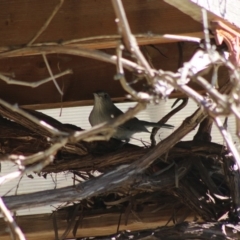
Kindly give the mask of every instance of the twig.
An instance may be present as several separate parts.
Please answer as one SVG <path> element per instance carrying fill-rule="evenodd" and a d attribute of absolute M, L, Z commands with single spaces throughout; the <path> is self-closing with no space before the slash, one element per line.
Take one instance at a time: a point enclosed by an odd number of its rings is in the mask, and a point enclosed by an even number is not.
<path fill-rule="evenodd" d="M 57 217 L 57 211 L 54 211 L 53 214 L 53 227 L 55 236 L 55 240 L 59 240 L 58 232 Z"/>
<path fill-rule="evenodd" d="M 109 63 L 116 64 L 117 58 L 116 56 L 107 54 L 103 52 L 96 50 L 91 50 L 70 46 L 42 46 L 40 47 L 27 47 L 16 50 L 12 50 L 7 52 L 0 53 L 0 58 L 22 56 L 34 55 L 45 54 L 51 54 L 55 53 L 62 54 L 66 54 L 80 56 L 94 59 Z M 145 72 L 144 68 L 133 62 L 129 60 L 122 58 L 124 59 L 121 59 L 124 69 L 125 68 L 131 71 L 137 72 L 138 74 L 143 73 Z"/>
<path fill-rule="evenodd" d="M 25 166 L 33 164 L 47 158 L 55 153 L 68 142 L 68 137 L 66 137 L 61 139 L 46 150 L 41 152 L 39 152 L 30 156 L 23 158 L 20 162 L 17 160 L 21 166 Z"/>
<path fill-rule="evenodd" d="M 197 76 L 196 78 L 196 82 L 202 87 L 207 90 L 208 93 L 215 102 L 217 104 L 221 105 L 222 108 L 226 110 L 229 108 L 232 103 L 231 104 L 227 102 L 226 96 L 224 96 L 207 81 L 207 80 L 200 76 Z"/>
<path fill-rule="evenodd" d="M 1 197 L 0 198 L 0 209 L 4 218 L 5 222 L 6 221 L 10 228 L 13 233 L 16 233 L 12 235 L 14 236 L 15 235 L 17 236 L 19 240 L 26 240 L 25 236 L 24 235 L 18 225 L 17 225 L 10 212 L 5 205 Z"/>
<path fill-rule="evenodd" d="M 52 135 L 58 136 L 57 135 L 63 136 L 67 136 L 68 134 L 69 133 L 63 132 L 62 132 L 46 123 L 47 122 L 41 121 L 35 117 L 29 114 L 28 113 L 17 106 L 13 105 L 11 105 L 3 100 L 1 98 L 0 101 L 0 105 L 4 106 L 5 108 L 9 110 L 17 113 L 24 117 L 38 126 L 42 128 Z"/>
<path fill-rule="evenodd" d="M 165 34 L 164 33 L 163 38 L 169 39 L 173 39 L 179 41 L 187 41 L 200 43 L 201 39 L 202 38 L 188 36 L 178 35 L 169 34 Z M 156 34 L 153 34 L 153 38 L 155 35 Z M 156 36 L 157 38 L 157 35 Z"/>
<path fill-rule="evenodd" d="M 141 40 L 141 38 L 154 39 L 170 39 L 178 41 L 187 41 L 200 43 L 201 39 L 201 38 L 188 36 L 169 34 L 158 34 L 150 33 L 152 34 L 146 33 L 148 34 L 136 34 L 132 35 L 138 40 Z M 122 38 L 121 37 L 120 35 L 103 35 L 101 36 L 89 37 L 85 38 L 75 39 L 64 41 L 60 44 L 62 45 L 66 45 L 79 43 L 83 42 L 96 41 L 109 39 L 111 40 L 118 41 Z M 35 44 L 32 46 L 48 45 L 48 44 L 55 45 L 59 43 L 57 43 L 51 42 L 53 43 L 43 43 Z"/>
<path fill-rule="evenodd" d="M 34 88 L 46 83 L 52 80 L 52 77 L 49 77 L 45 79 L 36 82 L 28 83 L 30 82 L 25 82 L 21 80 L 17 80 L 10 77 L 6 77 L 6 76 L 0 73 L 0 78 L 8 84 L 13 84 L 21 86 L 25 86 Z M 68 74 L 72 74 L 73 73 L 72 70 L 69 69 L 53 76 L 56 79 Z"/>
<path fill-rule="evenodd" d="M 211 132 L 213 121 L 212 117 L 208 116 L 210 117 L 205 118 L 204 121 L 201 122 L 198 128 L 198 130 L 196 134 L 194 135 L 193 140 L 196 141 L 207 142 L 211 142 L 212 138 L 211 136 Z"/>
<path fill-rule="evenodd" d="M 177 74 L 170 72 L 165 72 L 159 71 L 158 74 L 158 78 L 165 81 L 169 84 L 175 88 L 179 90 L 185 94 L 193 99 L 196 103 L 200 103 L 204 107 L 206 108 L 205 102 L 206 104 L 205 98 L 200 94 L 194 90 L 190 87 L 186 85 L 190 80 L 191 79 L 185 79 L 185 81 L 183 84 L 181 80 L 180 74 L 177 73 Z"/>
<path fill-rule="evenodd" d="M 118 29 L 120 34 L 123 38 L 123 40 L 129 52 L 131 52 L 137 59 L 140 63 L 140 64 L 145 70 L 147 75 L 147 79 L 149 84 L 153 84 L 154 71 L 153 71 L 148 63 L 139 49 L 136 39 L 134 36 L 131 32 L 123 6 L 121 0 L 112 0 L 112 2 L 115 12 L 117 19 L 116 21 L 118 25 Z"/>
<path fill-rule="evenodd" d="M 45 54 L 42 54 L 43 58 L 47 68 L 52 80 L 54 83 L 58 91 L 62 96 L 63 94 L 63 93 L 57 83 L 55 79 L 51 69 L 48 62 Z"/>
<path fill-rule="evenodd" d="M 17 185 L 16 186 L 15 195 L 17 195 L 19 186 L 21 181 L 23 177 L 23 174 L 18 181 Z"/>
<path fill-rule="evenodd" d="M 53 157 L 51 156 L 45 156 L 44 153 L 46 152 L 44 152 L 40 155 L 39 153 L 39 158 L 37 159 L 31 159 L 31 155 L 29 158 L 28 156 L 28 160 L 32 160 L 34 163 L 40 160 L 41 160 L 40 162 L 36 164 L 25 168 L 24 164 L 22 161 L 18 160 L 18 162 L 17 162 L 20 167 L 20 170 L 7 174 L 4 176 L 0 177 L 0 185 L 4 184 L 10 181 L 19 177 L 23 176 L 23 174 L 27 174 L 34 171 L 35 172 L 39 172 L 50 163 L 53 161 Z M 33 161 L 34 160 L 36 161 Z"/>
<path fill-rule="evenodd" d="M 214 120 L 214 121 L 220 132 L 228 147 L 231 152 L 232 153 L 237 165 L 238 169 L 239 173 L 240 171 L 240 157 L 239 153 L 234 144 L 232 140 L 231 136 L 224 127 L 222 123 L 222 122 L 219 117 L 215 117 Z"/>
<path fill-rule="evenodd" d="M 206 51 L 207 51 L 210 57 L 211 54 L 211 47 L 209 33 L 208 22 L 207 13 L 206 9 L 203 8 L 201 9 L 202 13 L 203 24 L 204 30 L 205 46 Z"/>
<path fill-rule="evenodd" d="M 122 60 L 122 51 L 124 47 L 122 44 L 119 44 L 118 48 L 117 49 L 117 60 L 116 64 L 117 68 L 117 75 L 115 76 L 115 80 L 119 80 L 124 90 L 130 94 L 134 99 L 139 101 L 143 100 L 143 94 L 140 93 L 136 91 L 131 87 L 130 86 L 127 82 L 125 78 L 125 76 L 123 68 L 121 58 Z M 150 96 L 146 94 L 144 94 L 144 100 L 150 100 Z"/>
<path fill-rule="evenodd" d="M 31 46 L 38 47 L 42 46 L 69 45 L 75 45 L 80 47 L 84 47 L 92 49 L 96 49 L 95 47 L 91 47 L 91 45 L 97 42 L 100 43 L 105 41 L 102 40 L 112 40 L 112 47 L 115 47 L 117 43 L 121 38 L 121 36 L 119 35 L 99 35 L 101 36 L 88 37 L 84 38 L 74 39 L 63 41 L 61 43 L 57 42 L 44 42 L 31 44 Z M 173 41 L 183 41 L 200 43 L 201 39 L 200 37 L 193 37 L 185 35 L 163 34 L 145 33 L 147 34 L 142 33 L 144 34 L 134 34 L 140 46 L 142 44 L 141 41 L 142 39 L 151 40 L 155 40 L 154 42 L 155 44 L 159 42 L 168 42 L 167 40 L 169 39 Z M 10 51 L 12 47 L 5 46 L 7 47 L 0 47 L 0 53 L 3 52 Z M 15 49 L 22 48 L 22 46 L 16 46 Z M 166 41 L 157 41 L 158 39 L 161 40 L 166 39 Z M 111 47 L 110 45 L 109 48 Z"/>
<path fill-rule="evenodd" d="M 74 226 L 74 224 L 76 221 L 76 217 L 77 217 L 79 213 L 78 212 L 80 205 L 81 204 L 77 204 L 74 208 L 74 210 L 71 216 L 71 218 L 66 229 L 62 235 L 59 239 L 59 240 L 63 240 L 66 239 L 67 236 L 71 230 Z"/>
<path fill-rule="evenodd" d="M 19 171 L 15 171 L 17 172 L 14 172 L 7 174 L 4 176 L 0 177 L 0 185 L 4 184 L 14 179 L 19 177 L 20 175 L 21 177 L 21 172 Z"/>
<path fill-rule="evenodd" d="M 177 107 L 172 110 L 167 114 L 159 121 L 158 122 L 159 124 L 163 124 L 167 122 L 171 117 L 182 109 L 186 106 L 188 102 L 188 98 L 183 98 L 181 99 L 177 99 L 177 101 L 175 101 L 172 107 L 174 107 L 176 103 L 180 100 L 182 100 L 182 103 Z M 151 143 L 151 147 L 153 147 L 157 144 L 156 143 L 155 137 L 157 133 L 160 128 L 158 127 L 154 127 L 152 130 L 150 137 Z"/>
<path fill-rule="evenodd" d="M 61 7 L 64 1 L 65 0 L 60 0 L 57 6 L 56 6 L 51 14 L 47 20 L 41 28 L 33 38 L 27 45 L 29 46 L 32 45 L 32 44 L 46 29 L 56 14 Z"/>

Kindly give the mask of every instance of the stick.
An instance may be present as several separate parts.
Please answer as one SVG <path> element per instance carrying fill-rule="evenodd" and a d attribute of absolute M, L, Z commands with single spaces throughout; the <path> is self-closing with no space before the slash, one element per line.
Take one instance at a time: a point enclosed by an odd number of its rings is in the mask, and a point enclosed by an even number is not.
<path fill-rule="evenodd" d="M 24 235 L 19 227 L 16 223 L 12 216 L 11 216 L 10 212 L 5 205 L 1 197 L 0 198 L 0 209 L 5 220 L 8 224 L 12 232 L 14 232 L 17 236 L 19 240 L 26 240 L 26 239 Z"/>
<path fill-rule="evenodd" d="M 49 64 L 48 62 L 45 54 L 42 54 L 43 58 L 47 68 L 52 80 L 54 83 L 58 91 L 62 96 L 63 94 L 63 93 L 57 83 L 55 79 Z"/>
<path fill-rule="evenodd" d="M 56 7 L 54 9 L 52 13 L 44 24 L 41 28 L 33 38 L 27 45 L 28 46 L 32 45 L 32 44 L 46 29 L 56 14 L 61 7 L 64 1 L 65 0 L 60 0 L 60 1 Z"/>
<path fill-rule="evenodd" d="M 40 80 L 36 82 L 28 83 L 30 82 L 25 82 L 21 80 L 17 80 L 10 77 L 8 77 L 0 73 L 0 78 L 8 84 L 13 84 L 21 86 L 25 86 L 33 88 L 37 87 L 48 82 L 52 80 L 52 77 L 49 77 L 42 80 Z M 69 69 L 65 71 L 55 75 L 53 77 L 56 79 L 68 74 L 72 74 L 73 73 L 72 70 Z"/>

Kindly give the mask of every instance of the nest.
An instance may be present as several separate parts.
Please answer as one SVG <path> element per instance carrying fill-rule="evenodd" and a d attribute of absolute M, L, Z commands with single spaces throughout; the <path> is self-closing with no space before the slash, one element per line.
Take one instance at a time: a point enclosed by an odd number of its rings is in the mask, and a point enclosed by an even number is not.
<path fill-rule="evenodd" d="M 55 198 L 61 196 L 61 202 L 66 198 L 67 205 L 56 210 L 60 214 L 64 211 L 64 219 L 68 220 L 65 235 L 71 231 L 74 235 L 88 217 L 118 216 L 118 222 L 113 230 L 108 233 L 116 234 L 107 236 L 103 239 L 141 239 L 148 236 L 166 239 L 183 239 L 194 238 L 209 239 L 209 236 L 216 236 L 216 239 L 223 239 L 227 236 L 237 240 L 238 224 L 238 213 L 237 206 L 239 199 L 239 174 L 235 171 L 233 158 L 225 146 L 207 141 L 200 141 L 196 139 L 192 141 L 178 142 L 166 153 L 162 155 L 156 152 L 156 160 L 143 171 L 140 171 L 141 165 L 134 165 L 135 161 L 149 154 L 154 149 L 150 147 L 141 147 L 123 143 L 114 139 L 103 141 L 68 143 L 55 153 L 53 162 L 41 170 L 41 175 L 46 176 L 51 173 L 69 171 L 73 173 L 76 185 L 62 189 L 54 190 Z M 6 156 L 14 161 L 14 156 L 23 154 L 26 156 L 43 151 L 51 146 L 51 142 L 46 141 L 46 133 L 41 128 L 35 129 L 34 124 L 28 125 L 23 118 L 19 118 L 17 113 L 1 108 L 0 112 L 6 116 L 0 118 L 2 129 L 0 137 L 2 159 Z M 49 190 L 31 194 L 5 197 L 4 201 L 10 209 L 19 209 L 29 204 L 29 207 L 34 206 L 34 201 L 46 201 L 50 194 Z M 56 128 L 60 131 L 70 132 L 81 131 L 78 127 L 68 124 L 63 124 L 48 116 L 34 111 L 25 110 L 30 114 Z M 127 228 L 132 222 L 137 221 L 143 223 L 147 221 L 145 216 L 152 221 L 162 219 L 162 227 L 151 229 L 142 228 L 135 232 L 121 231 L 123 223 Z M 107 176 L 101 180 L 93 172 L 97 172 Z M 102 222 L 103 227 L 108 223 Z M 55 232 L 59 229 L 55 225 Z M 51 199 L 49 204 L 55 202 Z M 102 239 L 100 236 L 95 239 Z"/>

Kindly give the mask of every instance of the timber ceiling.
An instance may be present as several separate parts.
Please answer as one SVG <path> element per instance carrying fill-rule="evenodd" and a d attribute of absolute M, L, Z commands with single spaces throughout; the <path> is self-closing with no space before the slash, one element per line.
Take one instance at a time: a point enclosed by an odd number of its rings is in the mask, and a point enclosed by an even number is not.
<path fill-rule="evenodd" d="M 119 82 L 114 80 L 116 69 L 115 65 L 108 63 L 83 57 L 59 53 L 46 55 L 53 74 L 57 74 L 68 69 L 72 70 L 74 74 L 69 74 L 57 79 L 58 84 L 64 93 L 62 98 L 54 84 L 50 82 L 35 88 L 7 84 L 0 80 L 0 94 L 1 98 L 11 103 L 16 103 L 33 108 L 47 108 L 65 106 L 87 105 L 92 103 L 92 92 L 99 90 L 107 90 L 116 101 L 123 100 L 124 92 Z M 148 54 L 155 68 L 166 70 L 176 71 L 180 63 L 189 59 L 198 47 L 197 43 L 186 42 L 180 44 L 171 40 L 160 38 L 149 38 L 150 34 L 177 34 L 200 37 L 202 36 L 202 25 L 177 9 L 161 0 L 125 0 L 123 2 L 132 32 L 136 34 L 145 34 L 145 37 L 137 38 L 144 52 Z M 59 1 L 38 0 L 34 1 L 28 0 L 22 0 L 16 1 L 10 0 L 8 1 L 0 1 L 0 35 L 5 37 L 0 37 L 0 72 L 15 79 L 29 82 L 33 82 L 50 77 L 44 61 L 42 55 L 31 51 L 26 54 L 16 54 L 6 58 L 2 52 L 26 46 L 44 24 Z M 70 40 L 107 35 L 112 36 L 107 39 L 92 39 L 70 44 L 72 46 L 90 49 L 99 49 L 107 53 L 114 54 L 118 42 L 115 37 L 118 33 L 115 21 L 115 16 L 111 1 L 107 0 L 70 0 L 65 1 L 47 28 L 37 39 L 34 43 L 47 43 L 52 42 L 57 43 L 61 46 Z M 135 80 L 133 74 L 127 71 L 127 77 L 129 81 Z M 174 93 L 171 97 L 176 97 L 180 94 Z M 142 88 L 141 83 L 137 88 Z"/>

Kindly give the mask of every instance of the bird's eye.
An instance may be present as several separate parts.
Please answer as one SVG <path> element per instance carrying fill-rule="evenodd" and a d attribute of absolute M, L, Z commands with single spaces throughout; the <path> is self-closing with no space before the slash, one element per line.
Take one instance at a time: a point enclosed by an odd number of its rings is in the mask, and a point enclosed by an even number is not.
<path fill-rule="evenodd" d="M 107 98 L 108 97 L 106 93 L 104 94 L 104 98 Z"/>

